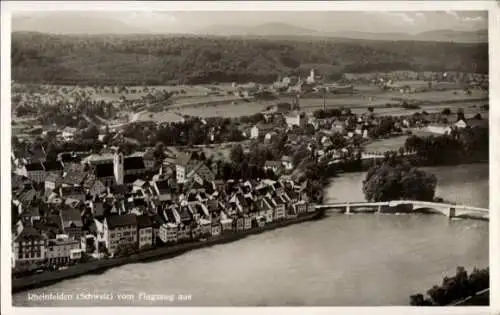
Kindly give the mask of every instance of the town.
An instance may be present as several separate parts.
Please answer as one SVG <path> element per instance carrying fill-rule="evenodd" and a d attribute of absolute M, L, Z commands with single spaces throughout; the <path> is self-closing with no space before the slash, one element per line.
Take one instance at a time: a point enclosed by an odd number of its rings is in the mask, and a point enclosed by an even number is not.
<path fill-rule="evenodd" d="M 489 33 L 491 14 L 482 11 L 396 11 L 328 11 L 223 11 L 182 11 L 180 2 L 174 10 L 106 12 L 46 11 L 12 14 L 10 45 L 10 103 L 5 104 L 11 128 L 7 184 L 11 186 L 10 214 L 11 240 L 11 293 L 14 306 L 198 306 L 439 306 L 490 305 L 490 160 Z"/>
<path fill-rule="evenodd" d="M 55 269 L 86 261 L 128 255 L 153 248 L 179 243 L 202 240 L 208 237 L 250 229 L 315 211 L 313 204 L 321 202 L 321 184 L 315 183 L 319 178 L 313 168 L 341 168 L 356 161 L 368 166 L 386 156 L 387 152 L 367 152 L 363 147 L 378 139 L 406 136 L 419 131 L 443 135 L 484 125 L 480 113 L 468 120 L 460 109 L 453 120 L 449 107 L 436 114 L 422 113 L 397 116 L 375 115 L 373 107 L 368 106 L 365 113 L 356 115 L 347 108 L 323 108 L 308 114 L 300 109 L 300 94 L 290 93 L 294 96 L 291 103 L 282 102 L 269 107 L 261 113 L 233 119 L 186 117 L 183 121 L 170 123 L 132 122 L 111 129 L 109 124 L 90 123 L 83 129 L 73 128 L 46 130 L 31 140 L 15 138 L 12 151 L 13 173 L 12 179 L 13 271 L 15 275 L 24 275 L 30 272 Z M 218 160 L 212 153 L 229 147 L 229 162 Z M 170 145 L 143 146 L 148 139 L 161 137 Z M 409 147 L 407 139 L 407 147 L 401 146 L 399 153 L 405 155 L 417 154 L 415 148 Z M 314 69 L 306 82 L 314 82 Z M 183 143 L 183 130 L 187 131 L 187 141 Z M 487 106 L 478 109 L 487 115 Z"/>

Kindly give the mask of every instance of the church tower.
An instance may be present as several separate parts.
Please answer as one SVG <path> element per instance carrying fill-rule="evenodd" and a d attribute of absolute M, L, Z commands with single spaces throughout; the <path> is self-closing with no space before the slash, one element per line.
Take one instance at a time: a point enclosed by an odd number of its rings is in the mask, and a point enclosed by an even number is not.
<path fill-rule="evenodd" d="M 115 180 L 118 185 L 123 185 L 124 181 L 124 160 L 123 153 L 119 150 L 117 150 L 114 154 L 114 172 Z"/>

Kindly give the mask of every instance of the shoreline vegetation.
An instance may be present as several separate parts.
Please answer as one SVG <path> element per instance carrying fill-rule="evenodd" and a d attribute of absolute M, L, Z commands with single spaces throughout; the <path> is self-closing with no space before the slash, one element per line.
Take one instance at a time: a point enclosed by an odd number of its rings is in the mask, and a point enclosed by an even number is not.
<path fill-rule="evenodd" d="M 489 267 L 482 269 L 474 268 L 469 275 L 464 267 L 457 267 L 455 275 L 451 277 L 445 276 L 441 285 L 435 285 L 426 292 L 426 298 L 422 293 L 415 294 L 410 296 L 410 306 L 450 306 L 473 305 L 489 305 Z"/>

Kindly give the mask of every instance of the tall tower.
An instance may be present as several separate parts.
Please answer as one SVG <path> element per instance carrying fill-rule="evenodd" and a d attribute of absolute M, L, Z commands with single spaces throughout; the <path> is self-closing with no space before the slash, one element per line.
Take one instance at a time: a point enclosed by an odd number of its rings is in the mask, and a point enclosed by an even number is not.
<path fill-rule="evenodd" d="M 326 111 L 326 90 L 324 90 L 323 93 L 323 110 Z"/>
<path fill-rule="evenodd" d="M 315 73 L 313 68 L 312 70 L 311 68 L 310 73 L 308 80 L 308 83 L 314 83 L 315 81 Z"/>
<path fill-rule="evenodd" d="M 114 174 L 116 182 L 119 185 L 123 185 L 124 181 L 124 160 L 123 153 L 119 150 L 114 153 L 114 159 L 113 163 L 114 169 Z"/>

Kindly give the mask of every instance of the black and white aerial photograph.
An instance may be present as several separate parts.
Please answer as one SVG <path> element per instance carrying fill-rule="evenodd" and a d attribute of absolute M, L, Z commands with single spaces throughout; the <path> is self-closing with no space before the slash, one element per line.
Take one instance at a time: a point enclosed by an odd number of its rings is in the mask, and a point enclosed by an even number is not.
<path fill-rule="evenodd" d="M 11 11 L 10 48 L 10 120 L 10 148 L 2 145 L 10 175 L 10 210 L 2 209 L 4 229 L 10 229 L 11 242 L 3 241 L 2 250 L 8 251 L 11 286 L 2 289 L 12 296 L 12 307 L 160 306 L 165 307 L 194 306 L 309 306 L 490 306 L 489 200 L 490 196 L 489 69 L 488 10 L 336 11 L 237 10 L 183 10 L 179 9 L 105 10 L 89 6 L 89 11 L 27 10 Z"/>

